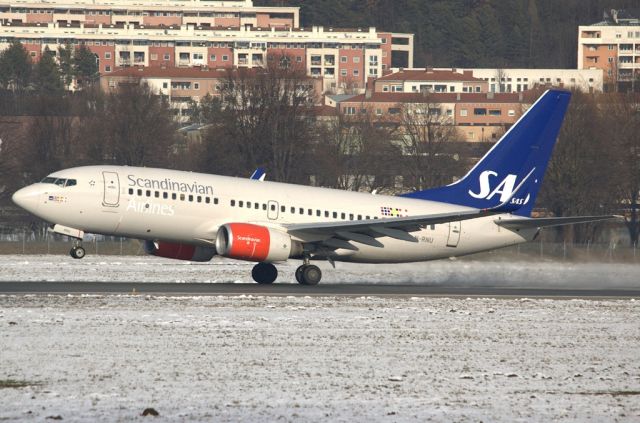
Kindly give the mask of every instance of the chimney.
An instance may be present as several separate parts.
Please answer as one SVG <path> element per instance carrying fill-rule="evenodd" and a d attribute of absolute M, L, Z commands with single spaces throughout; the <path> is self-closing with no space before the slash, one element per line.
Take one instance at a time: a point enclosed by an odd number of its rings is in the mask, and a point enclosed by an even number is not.
<path fill-rule="evenodd" d="M 369 100 L 370 99 L 372 98 L 372 89 L 370 88 L 366 88 L 365 93 L 365 99 Z"/>

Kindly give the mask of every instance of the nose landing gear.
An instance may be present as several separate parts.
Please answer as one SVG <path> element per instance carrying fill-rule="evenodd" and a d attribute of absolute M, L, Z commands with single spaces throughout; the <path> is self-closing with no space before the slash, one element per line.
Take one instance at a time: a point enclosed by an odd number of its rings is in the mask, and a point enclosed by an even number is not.
<path fill-rule="evenodd" d="M 85 249 L 83 248 L 81 244 L 81 240 L 75 240 L 73 246 L 70 251 L 70 256 L 75 259 L 81 259 L 85 257 L 86 253 Z"/>

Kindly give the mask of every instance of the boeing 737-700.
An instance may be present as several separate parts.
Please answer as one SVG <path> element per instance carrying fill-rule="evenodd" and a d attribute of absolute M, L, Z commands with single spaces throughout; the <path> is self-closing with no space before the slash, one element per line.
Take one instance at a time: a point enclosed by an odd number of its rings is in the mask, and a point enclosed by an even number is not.
<path fill-rule="evenodd" d="M 84 232 L 142 239 L 147 253 L 162 257 L 194 261 L 209 261 L 216 255 L 257 263 L 252 270 L 253 279 L 260 284 L 274 283 L 278 273 L 274 264 L 291 259 L 303 260 L 296 272 L 296 279 L 300 284 L 315 285 L 321 280 L 321 271 L 311 260 L 345 261 L 367 263 L 395 263 L 424 261 L 466 255 L 534 240 L 541 227 L 594 221 L 613 217 L 606 216 L 531 218 L 531 213 L 570 100 L 570 92 L 550 89 L 544 93 L 464 177 L 448 186 L 395 196 L 389 196 L 263 181 L 259 177 L 246 179 L 161 169 L 120 166 L 91 166 L 66 169 L 52 173 L 39 182 L 17 191 L 13 196 L 14 203 L 50 223 L 53 231 L 73 238 L 72 258 L 82 258 L 86 254 L 81 245 Z"/>

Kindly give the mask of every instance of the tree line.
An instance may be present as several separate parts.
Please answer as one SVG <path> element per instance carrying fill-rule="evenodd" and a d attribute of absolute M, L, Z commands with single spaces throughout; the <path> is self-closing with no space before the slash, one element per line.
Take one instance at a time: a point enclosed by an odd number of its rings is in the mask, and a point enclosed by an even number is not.
<path fill-rule="evenodd" d="M 415 34 L 415 66 L 420 67 L 556 68 L 576 68 L 577 59 L 578 25 L 587 25 L 602 21 L 604 12 L 613 9 L 638 9 L 638 0 L 396 0 L 255 0 L 255 5 L 272 6 L 301 6 L 301 22 L 302 26 L 320 25 L 346 28 L 374 26 L 382 30 Z"/>

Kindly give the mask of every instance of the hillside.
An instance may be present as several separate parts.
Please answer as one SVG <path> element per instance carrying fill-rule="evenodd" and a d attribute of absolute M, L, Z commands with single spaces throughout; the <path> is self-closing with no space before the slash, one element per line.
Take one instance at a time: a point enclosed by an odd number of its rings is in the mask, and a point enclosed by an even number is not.
<path fill-rule="evenodd" d="M 603 10 L 637 8 L 639 0 L 400 0 L 254 0 L 255 5 L 301 6 L 301 26 L 319 25 L 341 27 L 364 27 L 373 26 L 397 32 L 408 32 L 416 34 L 415 66 L 499 67 L 572 68 L 576 67 L 577 26 L 589 24 L 602 20 Z"/>

